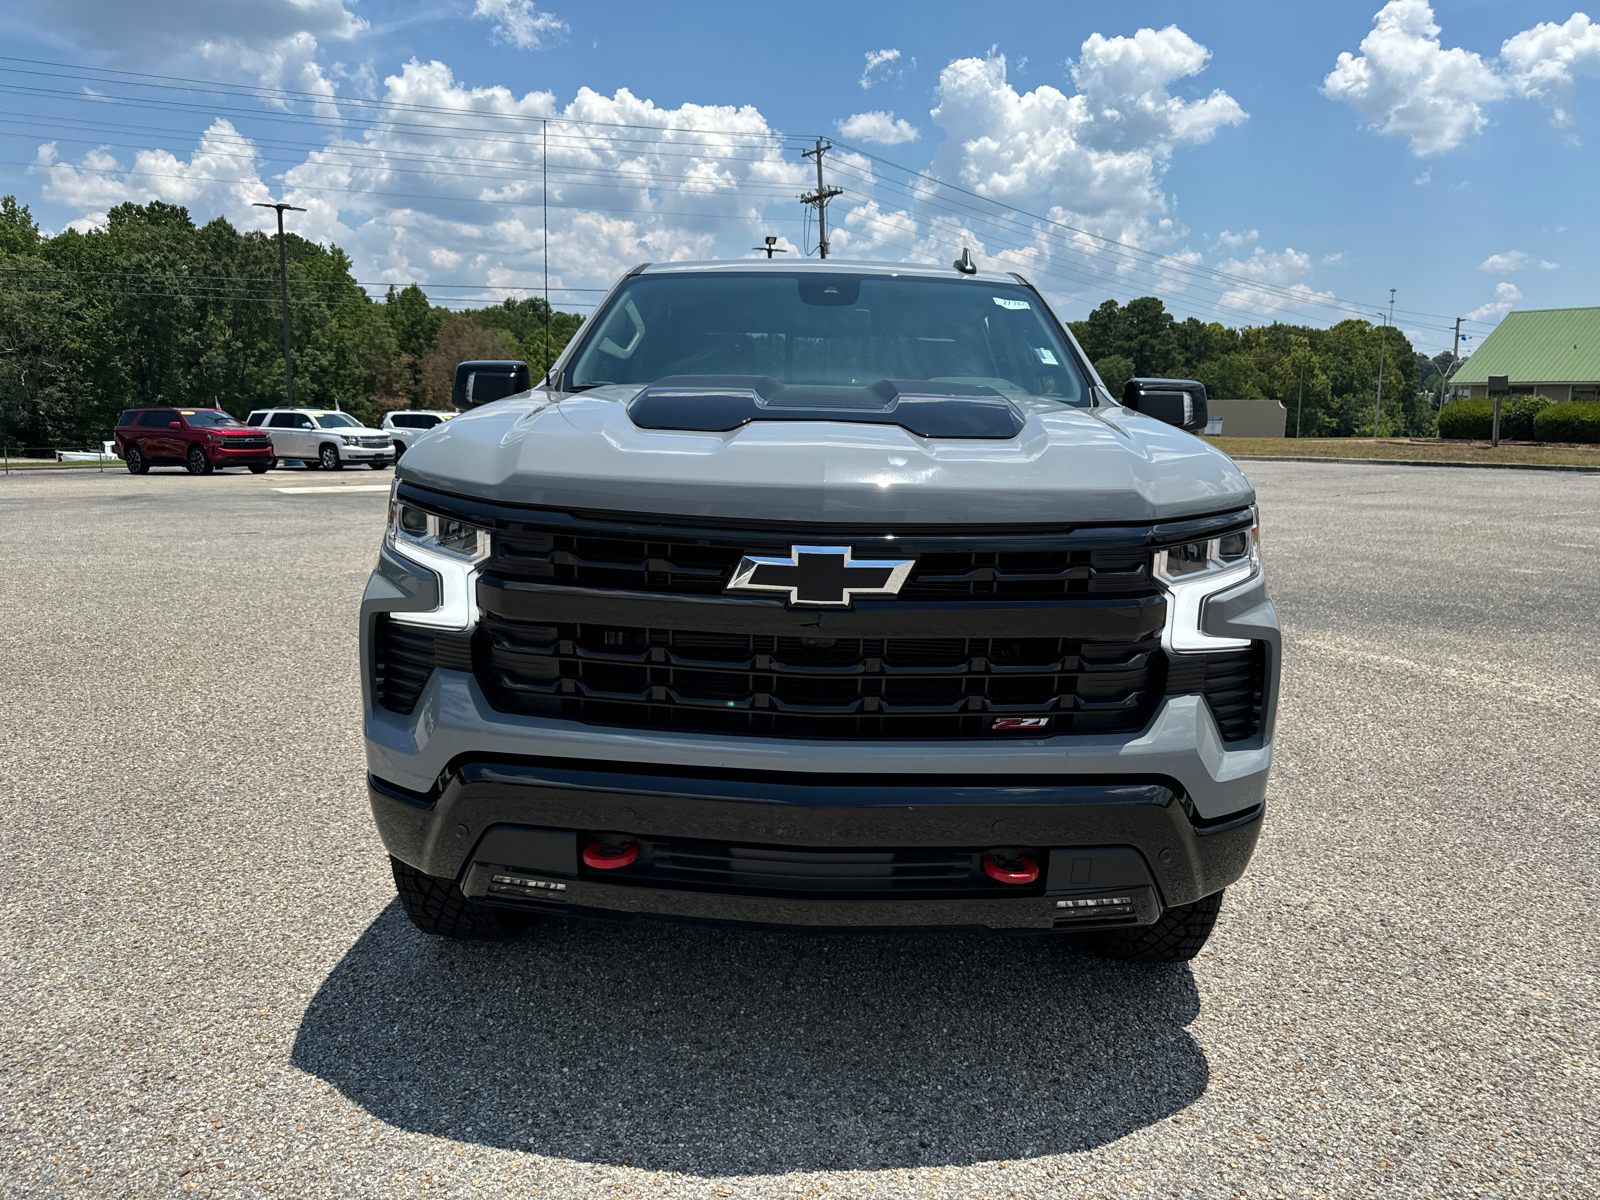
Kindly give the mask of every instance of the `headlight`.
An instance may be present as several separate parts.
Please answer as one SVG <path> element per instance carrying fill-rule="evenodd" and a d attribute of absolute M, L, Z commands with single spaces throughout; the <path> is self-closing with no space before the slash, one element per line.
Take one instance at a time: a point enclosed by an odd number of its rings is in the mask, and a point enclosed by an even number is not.
<path fill-rule="evenodd" d="M 1253 578 L 1260 570 L 1258 522 L 1253 508 L 1250 528 L 1213 538 L 1158 550 L 1153 559 L 1153 574 L 1170 595 L 1168 624 L 1163 639 L 1167 649 L 1181 653 L 1249 647 L 1250 640 L 1215 636 L 1201 631 L 1200 624 L 1205 599 Z"/>
<path fill-rule="evenodd" d="M 391 499 L 388 540 L 391 547 L 403 553 L 413 549 L 442 553 L 472 563 L 480 562 L 488 556 L 490 549 L 490 531 L 459 520 L 436 515 L 397 499 Z"/>
<path fill-rule="evenodd" d="M 478 566 L 490 553 L 490 531 L 462 521 L 430 513 L 396 498 L 391 494 L 386 542 L 394 552 L 432 571 L 439 580 L 440 604 L 436 609 L 424 612 L 393 611 L 388 617 L 401 623 L 459 630 L 470 629 L 476 620 L 475 583 Z"/>
<path fill-rule="evenodd" d="M 347 446 L 358 446 L 360 442 L 359 436 L 355 435 L 340 435 L 343 444 Z"/>

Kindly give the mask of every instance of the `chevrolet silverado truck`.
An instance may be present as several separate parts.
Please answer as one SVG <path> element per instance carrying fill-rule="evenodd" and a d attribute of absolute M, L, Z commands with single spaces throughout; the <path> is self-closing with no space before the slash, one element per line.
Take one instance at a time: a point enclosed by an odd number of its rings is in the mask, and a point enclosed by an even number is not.
<path fill-rule="evenodd" d="M 1192 958 L 1213 930 L 1225 888 L 1245 872 L 1263 822 L 1280 657 L 1279 625 L 1265 590 L 1253 487 L 1230 459 L 1192 434 L 1206 424 L 1205 388 L 1189 380 L 1136 379 L 1115 399 L 1039 291 L 1018 275 L 974 271 L 964 257 L 953 269 L 885 264 L 726 262 L 638 266 L 617 284 L 537 386 L 458 416 L 417 443 L 398 465 L 386 534 L 360 610 L 369 799 L 405 911 L 422 931 L 449 937 L 505 937 L 554 915 L 666 918 L 822 928 L 964 927 L 1053 932 L 1099 954 L 1146 963 Z"/>

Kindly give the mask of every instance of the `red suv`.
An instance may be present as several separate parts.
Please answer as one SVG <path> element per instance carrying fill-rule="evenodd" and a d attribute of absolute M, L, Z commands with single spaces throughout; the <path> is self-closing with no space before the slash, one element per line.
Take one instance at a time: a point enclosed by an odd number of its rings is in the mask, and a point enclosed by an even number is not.
<path fill-rule="evenodd" d="M 115 435 L 116 448 L 131 474 L 145 474 L 152 465 L 183 465 L 194 475 L 210 474 L 216 468 L 238 465 L 247 466 L 252 473 L 261 474 L 274 464 L 273 446 L 265 434 L 220 411 L 201 409 L 149 408 L 123 411 Z"/>

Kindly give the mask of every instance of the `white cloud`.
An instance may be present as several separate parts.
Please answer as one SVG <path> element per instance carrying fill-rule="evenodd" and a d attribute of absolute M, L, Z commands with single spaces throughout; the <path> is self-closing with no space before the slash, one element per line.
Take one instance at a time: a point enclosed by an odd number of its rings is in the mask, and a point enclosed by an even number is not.
<path fill-rule="evenodd" d="M 219 211 L 237 223 L 251 216 L 251 203 L 271 199 L 267 185 L 258 176 L 260 160 L 251 141 L 241 136 L 228 120 L 217 117 L 201 137 L 197 149 L 186 161 L 165 150 L 136 151 L 131 167 L 126 167 L 104 147 L 89 151 L 76 163 L 61 161 L 54 142 L 39 147 L 29 173 L 44 177 L 40 193 L 45 200 L 67 207 L 101 212 L 124 201 L 146 203 L 156 200 L 188 207 L 203 221 Z"/>
<path fill-rule="evenodd" d="M 1498 274 L 1507 274 L 1535 267 L 1542 270 L 1558 270 L 1559 264 L 1546 260 L 1536 259 L 1520 250 L 1513 250 L 1502 254 L 1494 254 L 1485 259 L 1479 266 L 1480 270 Z"/>
<path fill-rule="evenodd" d="M 540 50 L 547 40 L 567 33 L 570 29 L 566 22 L 553 14 L 539 11 L 532 0 L 476 0 L 473 17 L 494 21 L 494 38 L 526 50 Z"/>
<path fill-rule="evenodd" d="M 1324 79 L 1322 90 L 1327 97 L 1348 102 L 1371 128 L 1386 136 L 1405 136 L 1414 155 L 1427 156 L 1449 151 L 1487 124 L 1484 106 L 1507 95 L 1508 85 L 1477 53 L 1458 48 L 1444 49 L 1439 40 L 1440 29 L 1426 0 L 1390 0 L 1375 16 L 1374 28 L 1360 43 L 1360 54 L 1340 53 L 1334 70 Z"/>
<path fill-rule="evenodd" d="M 1426 186 L 1431 183 L 1431 166 L 1424 169 L 1421 173 L 1414 178 L 1413 183 L 1417 186 Z"/>
<path fill-rule="evenodd" d="M 247 76 L 268 87 L 282 87 L 331 96 L 333 88 L 314 59 L 322 40 L 350 41 L 367 32 L 370 23 L 350 10 L 347 0 L 255 0 L 247 4 L 227 0 L 164 0 L 160 4 L 132 5 L 116 0 L 34 0 L 33 12 L 40 27 L 85 49 L 102 53 L 113 62 L 148 71 L 154 66 L 201 62 L 222 78 Z"/>
<path fill-rule="evenodd" d="M 1507 282 L 1498 282 L 1495 287 L 1495 299 L 1467 313 L 1465 319 L 1471 321 L 1496 322 L 1523 299 L 1523 294 L 1514 284 Z"/>
<path fill-rule="evenodd" d="M 1574 80 L 1581 76 L 1600 76 L 1600 26 L 1580 11 L 1563 23 L 1542 22 L 1503 41 L 1498 59 L 1485 60 L 1478 52 L 1441 46 L 1440 31 L 1427 0 L 1390 0 L 1374 17 L 1374 28 L 1362 41 L 1359 54 L 1341 53 L 1321 89 L 1327 97 L 1349 103 L 1373 130 L 1383 135 L 1408 137 L 1412 154 L 1422 157 L 1448 152 L 1486 127 L 1486 106 L 1514 95 L 1539 101 L 1549 109 L 1553 126 L 1564 129 L 1575 123 L 1572 108 Z"/>
<path fill-rule="evenodd" d="M 865 65 L 859 82 L 862 89 L 868 89 L 892 76 L 898 77 L 901 71 L 892 69 L 901 57 L 901 52 L 897 49 L 889 48 L 864 53 Z"/>
<path fill-rule="evenodd" d="M 1253 229 L 1238 233 L 1233 233 L 1227 230 L 1222 231 L 1218 236 L 1217 241 L 1221 245 L 1233 248 L 1238 248 L 1256 241 L 1259 237 L 1259 230 Z"/>
<path fill-rule="evenodd" d="M 1543 102 L 1551 111 L 1552 123 L 1559 127 L 1570 126 L 1574 120 L 1571 108 L 1573 84 L 1575 76 L 1600 74 L 1600 26 L 1583 13 L 1574 13 L 1565 24 L 1542 23 L 1515 35 L 1502 45 L 1501 55 L 1517 94 Z"/>
<path fill-rule="evenodd" d="M 335 136 L 282 174 L 283 198 L 309 211 L 289 215 L 291 229 L 315 241 L 336 241 L 353 257 L 358 279 L 371 282 L 482 283 L 482 292 L 437 291 L 434 298 L 496 299 L 516 290 L 526 294 L 542 277 L 543 226 L 537 118 L 557 115 L 594 123 L 550 130 L 549 238 L 552 288 L 604 286 L 637 262 L 741 255 L 775 229 L 768 213 L 789 217 L 808 180 L 806 164 L 790 159 L 757 109 L 688 105 L 666 109 L 622 90 L 608 97 L 584 88 L 564 107 L 547 91 L 517 95 L 505 87 L 467 88 L 442 64 L 413 62 L 384 81 L 384 100 L 428 110 L 428 129 L 380 127 Z M 34 167 L 45 198 L 88 216 L 124 201 L 183 203 L 200 222 L 220 213 L 242 229 L 266 228 L 273 218 L 250 204 L 278 192 L 252 142 L 218 119 L 186 159 L 165 151 L 139 151 L 130 162 L 102 148 L 66 162 L 52 143 L 40 147 Z M 829 158 L 869 179 L 869 161 L 841 153 Z M 637 136 L 618 143 L 612 126 L 632 126 Z M 652 144 L 648 129 L 675 131 Z"/>
<path fill-rule="evenodd" d="M 1218 302 L 1219 307 L 1269 313 L 1309 303 L 1313 305 L 1333 300 L 1332 292 L 1315 292 L 1307 282 L 1311 273 L 1310 255 L 1290 248 L 1277 252 L 1270 252 L 1258 246 L 1247 259 L 1228 259 L 1218 265 L 1217 270 L 1243 280 L 1229 289 Z"/>
<path fill-rule="evenodd" d="M 985 196 L 1017 204 L 1050 204 L 1052 218 L 1139 244 L 1170 240 L 1178 234 L 1166 216 L 1168 204 L 1159 182 L 1174 151 L 1181 146 L 1204 144 L 1222 127 L 1243 122 L 1247 116 L 1233 98 L 1218 90 L 1197 101 L 1173 97 L 1167 85 L 1202 71 L 1210 52 L 1172 25 L 1160 31 L 1141 29 L 1132 37 L 1106 38 L 1096 33 L 1086 40 L 1071 71 L 1078 92 L 1070 96 L 1047 84 L 1022 94 L 1008 82 L 1004 55 L 955 60 L 941 72 L 932 118 L 948 135 L 934 157 L 934 171 Z"/>
<path fill-rule="evenodd" d="M 1321 260 L 1322 265 L 1334 265 L 1340 262 L 1344 256 L 1344 252 L 1333 252 L 1323 256 Z"/>
<path fill-rule="evenodd" d="M 920 132 L 906 120 L 895 118 L 893 112 L 871 111 L 856 114 L 838 122 L 837 127 L 842 136 L 854 139 L 888 145 L 899 144 L 917 140 Z"/>

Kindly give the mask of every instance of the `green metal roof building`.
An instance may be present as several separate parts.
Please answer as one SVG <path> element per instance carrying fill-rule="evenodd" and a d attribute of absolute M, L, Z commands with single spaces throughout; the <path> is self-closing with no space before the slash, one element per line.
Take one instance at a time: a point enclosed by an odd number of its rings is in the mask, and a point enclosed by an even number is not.
<path fill-rule="evenodd" d="M 1477 396 L 1485 396 L 1490 376 L 1507 376 L 1512 395 L 1542 394 L 1557 402 L 1572 400 L 1600 401 L 1600 307 L 1510 311 L 1450 379 L 1450 387 Z"/>

